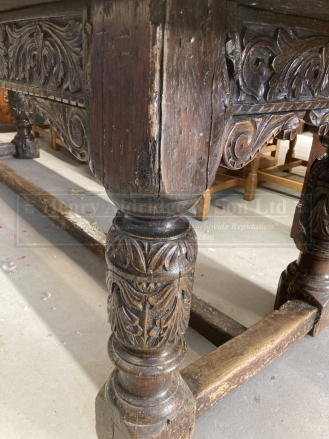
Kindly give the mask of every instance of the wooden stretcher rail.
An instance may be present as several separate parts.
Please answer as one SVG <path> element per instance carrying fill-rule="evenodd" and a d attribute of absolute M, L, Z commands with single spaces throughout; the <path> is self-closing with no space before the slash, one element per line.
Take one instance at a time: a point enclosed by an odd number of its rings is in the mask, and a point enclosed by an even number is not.
<path fill-rule="evenodd" d="M 2 157 L 12 154 L 16 153 L 15 152 L 15 145 L 11 143 L 0 143 L 0 157 Z"/>
<path fill-rule="evenodd" d="M 194 329 L 217 347 L 225 343 L 248 329 L 201 299 L 192 293 L 192 298 L 190 320 L 189 326 Z"/>
<path fill-rule="evenodd" d="M 258 171 L 257 174 L 259 180 L 262 181 L 266 181 L 272 183 L 281 184 L 279 185 L 284 186 L 297 191 L 301 191 L 303 186 L 303 183 L 295 181 L 292 180 L 284 177 L 275 176 L 266 172 Z"/>
<path fill-rule="evenodd" d="M 210 353 L 204 356 L 183 370 L 182 375 L 195 397 L 197 405 L 197 419 L 202 416 L 250 378 L 262 370 L 287 350 L 296 342 L 303 337 L 313 328 L 317 313 L 316 308 L 301 301 L 286 302 L 278 311 L 273 312 L 238 336 Z"/>
<path fill-rule="evenodd" d="M 0 181 L 37 208 L 46 215 L 64 230 L 99 256 L 104 258 L 105 250 L 106 234 L 94 226 L 87 220 L 69 208 L 57 198 L 24 178 L 3 162 L 0 160 Z M 205 302 L 203 300 L 192 294 L 191 315 L 190 326 L 216 346 L 219 346 L 236 336 L 245 330 L 245 327 Z"/>

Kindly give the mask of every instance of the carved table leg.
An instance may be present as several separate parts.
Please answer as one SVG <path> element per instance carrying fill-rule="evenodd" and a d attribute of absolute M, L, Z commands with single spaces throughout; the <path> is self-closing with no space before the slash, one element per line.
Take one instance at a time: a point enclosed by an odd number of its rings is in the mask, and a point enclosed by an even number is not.
<path fill-rule="evenodd" d="M 90 66 L 91 78 L 90 165 L 94 173 L 105 187 L 110 198 L 120 210 L 109 233 L 106 254 L 108 266 L 109 312 L 113 333 L 109 345 L 109 354 L 117 368 L 96 398 L 96 426 L 99 439 L 188 439 L 193 434 L 195 399 L 176 369 L 184 357 L 186 349 L 183 334 L 188 325 L 193 276 L 197 250 L 195 232 L 182 215 L 196 203 L 204 191 L 211 187 L 221 158 L 226 117 L 224 63 L 220 62 L 225 35 L 217 29 L 224 29 L 223 1 L 210 3 L 206 0 L 163 2 L 129 1 L 111 3 L 104 1 L 96 2 L 90 13 L 93 30 Z"/>
<path fill-rule="evenodd" d="M 23 93 L 9 91 L 8 96 L 12 114 L 15 117 L 17 130 L 17 134 L 12 142 L 16 148 L 16 152 L 14 155 L 15 158 L 24 159 L 32 159 L 37 158 L 40 156 L 38 143 L 32 133 L 32 126 L 29 121 L 28 117 L 25 110 L 25 97 Z"/>
<path fill-rule="evenodd" d="M 183 335 L 188 326 L 194 272 L 197 250 L 196 237 L 193 229 L 184 217 L 163 221 L 141 221 L 125 215 L 119 211 L 108 234 L 106 256 L 108 266 L 107 283 L 109 289 L 108 310 L 113 333 L 110 339 L 108 348 L 110 356 L 117 368 L 101 390 L 96 400 L 97 430 L 99 439 L 122 438 L 191 438 L 194 424 L 195 401 L 189 389 L 176 369 L 185 357 L 186 347 Z"/>
<path fill-rule="evenodd" d="M 297 247 L 301 252 L 298 260 L 289 265 L 283 273 L 279 284 L 275 307 L 279 308 L 285 301 L 293 299 L 301 299 L 317 307 L 319 311 L 316 323 L 312 331 L 312 335 L 316 335 L 329 324 L 329 222 L 328 218 L 329 204 L 329 157 L 328 153 L 329 143 L 329 137 L 324 136 L 319 139 L 327 149 L 327 153 L 315 160 L 311 168 L 309 180 L 306 190 L 301 199 L 301 223 L 305 232 L 296 235 L 294 239 Z"/>

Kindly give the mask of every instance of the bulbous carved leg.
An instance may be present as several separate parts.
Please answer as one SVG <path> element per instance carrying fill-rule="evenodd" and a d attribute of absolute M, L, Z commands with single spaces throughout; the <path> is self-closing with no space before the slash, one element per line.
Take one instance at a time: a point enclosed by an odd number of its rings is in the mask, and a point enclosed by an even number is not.
<path fill-rule="evenodd" d="M 184 359 L 186 346 L 183 335 L 188 326 L 194 273 L 197 251 L 196 234 L 185 217 L 165 221 L 140 220 L 127 216 L 119 211 L 108 234 L 106 256 L 108 266 L 107 283 L 109 289 L 108 310 L 113 333 L 109 342 L 109 354 L 116 367 L 114 372 L 98 394 L 96 401 L 96 426 L 99 439 L 125 438 L 172 439 L 179 438 L 186 439 L 192 436 L 194 423 L 195 401 L 189 389 L 177 371 L 177 367 Z"/>
<path fill-rule="evenodd" d="M 23 93 L 9 91 L 8 96 L 12 114 L 16 120 L 17 134 L 12 142 L 16 148 L 16 152 L 14 155 L 15 158 L 24 159 L 32 159 L 37 158 L 40 156 L 38 143 L 32 133 L 32 126 L 29 121 L 28 117 L 25 110 L 25 97 Z"/>
<path fill-rule="evenodd" d="M 318 318 L 311 334 L 316 335 L 329 324 L 329 205 L 329 157 L 328 153 L 329 143 L 329 137 L 325 136 L 320 138 L 323 144 L 327 149 L 327 153 L 316 159 L 311 168 L 308 186 L 302 198 L 301 221 L 304 232 L 296 235 L 294 239 L 297 247 L 301 252 L 298 260 L 289 265 L 282 275 L 280 281 L 277 294 L 275 307 L 279 308 L 285 301 L 293 299 L 301 299 L 317 307 L 319 311 Z"/>

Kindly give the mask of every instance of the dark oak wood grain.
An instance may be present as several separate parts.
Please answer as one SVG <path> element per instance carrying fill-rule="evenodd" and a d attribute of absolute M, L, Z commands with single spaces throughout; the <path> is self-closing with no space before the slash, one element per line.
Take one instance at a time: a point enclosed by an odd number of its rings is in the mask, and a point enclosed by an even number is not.
<path fill-rule="evenodd" d="M 91 136 L 92 142 L 91 157 L 95 173 L 114 199 L 123 200 L 133 194 L 142 198 L 147 196 L 157 198 L 159 190 L 159 127 L 161 95 L 161 84 L 160 73 L 162 54 L 162 37 L 164 18 L 164 6 L 156 11 L 158 15 L 150 18 L 149 1 L 139 2 L 138 9 L 135 1 L 109 3 L 99 1 L 92 4 L 91 17 L 96 38 L 92 40 L 92 52 L 98 58 L 90 62 L 91 78 L 91 100 L 92 110 L 97 116 L 95 120 L 96 124 L 91 126 Z"/>
<path fill-rule="evenodd" d="M 162 179 L 160 192 L 165 195 L 173 193 L 180 197 L 195 197 L 196 189 L 201 194 L 212 182 L 218 167 L 226 134 L 225 129 L 226 111 L 225 104 L 228 88 L 228 79 L 223 57 L 225 17 L 221 12 L 225 7 L 226 2 L 220 0 L 209 2 L 175 0 L 168 2 L 167 21 L 164 36 L 165 42 L 163 66 L 162 125 L 161 138 L 161 173 Z M 199 93 L 190 93 L 195 87 L 199 87 Z M 179 180 L 176 175 L 182 175 Z"/>
<path fill-rule="evenodd" d="M 8 11 L 10 10 L 21 9 L 37 5 L 41 5 L 49 3 L 54 3 L 57 1 L 55 0 L 2 0 L 0 6 L 0 12 Z M 59 2 L 56 3 L 63 3 L 63 1 Z"/>
<path fill-rule="evenodd" d="M 290 15 L 294 15 L 300 17 L 309 17 L 314 18 L 320 20 L 329 20 L 329 6 L 327 0 L 314 0 L 310 1 L 306 0 L 299 0 L 298 3 L 293 0 L 271 0 L 270 2 L 266 0 L 238 0 L 238 3 L 245 6 L 249 6 L 255 10 L 259 10 L 275 11 L 284 14 Z"/>
<path fill-rule="evenodd" d="M 227 168 L 242 168 L 275 138 L 293 139 L 301 122 L 313 125 L 326 145 L 329 128 L 329 4 L 325 1 L 259 0 L 83 0 L 79 1 L 3 0 L 0 6 L 0 85 L 16 92 L 17 145 L 18 157 L 32 158 L 33 154 L 24 154 L 28 149 L 30 113 L 40 112 L 60 133 L 74 154 L 89 162 L 91 169 L 119 210 L 107 237 L 105 247 L 107 274 L 109 318 L 113 332 L 107 349 L 117 368 L 99 393 L 96 402 L 96 424 L 99 439 L 184 439 L 192 437 L 195 414 L 195 395 L 201 395 L 198 401 L 200 413 L 281 352 L 308 329 L 314 316 L 314 309 L 302 304 L 288 305 L 251 330 L 228 342 L 241 354 L 241 363 L 224 344 L 224 367 L 233 378 L 233 385 L 226 383 L 223 391 L 216 376 L 223 359 L 213 354 L 203 360 L 206 383 L 194 376 L 193 394 L 176 370 L 187 352 L 184 337 L 192 303 L 193 277 L 197 254 L 196 235 L 184 214 L 211 185 L 222 157 Z M 327 189 L 327 158 L 314 165 L 310 195 L 321 195 L 319 202 L 306 202 L 303 221 L 308 233 L 296 242 L 303 252 L 300 260 L 283 275 L 278 295 L 278 305 L 290 298 L 299 298 L 316 306 L 320 317 L 314 328 L 314 334 L 328 324 L 327 264 L 329 235 L 325 220 Z M 221 319 L 218 314 L 204 329 L 214 338 Z M 249 341 L 249 355 L 243 355 L 240 339 Z M 69 211 L 59 220 L 70 225 Z M 257 347 L 267 352 L 265 359 L 256 351 Z M 304 292 L 292 291 L 298 283 Z M 245 370 L 242 379 L 236 368 Z"/>

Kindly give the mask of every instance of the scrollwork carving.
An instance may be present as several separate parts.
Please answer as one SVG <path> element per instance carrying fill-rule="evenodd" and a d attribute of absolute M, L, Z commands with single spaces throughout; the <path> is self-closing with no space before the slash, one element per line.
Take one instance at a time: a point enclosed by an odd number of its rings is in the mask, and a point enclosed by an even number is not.
<path fill-rule="evenodd" d="M 256 34 L 248 29 L 245 33 L 239 82 L 240 88 L 245 94 L 254 98 L 258 101 L 266 100 L 268 102 L 296 99 L 315 99 L 329 96 L 329 35 L 320 35 L 300 36 L 297 31 L 281 28 L 275 31 L 273 36 Z"/>
<path fill-rule="evenodd" d="M 36 114 L 40 114 L 55 130 L 72 154 L 80 160 L 85 161 L 88 159 L 88 144 L 87 119 L 86 110 L 56 102 L 39 98 L 27 96 L 25 107 L 32 123 Z"/>
<path fill-rule="evenodd" d="M 270 66 L 271 64 L 270 60 L 275 55 L 275 43 L 271 37 L 267 36 L 262 36 L 260 37 L 256 37 L 247 42 L 244 50 L 242 56 L 243 61 L 241 66 L 242 70 L 240 79 L 241 81 L 241 89 L 247 94 L 255 97 L 258 101 L 265 95 L 267 84 L 273 73 L 273 71 Z"/>
<path fill-rule="evenodd" d="M 290 112 L 290 113 L 267 115 L 256 117 L 235 117 L 232 122 L 229 136 L 223 152 L 223 161 L 225 166 L 232 169 L 237 169 L 242 167 L 249 163 L 262 149 L 272 141 L 274 137 L 280 136 L 283 140 L 292 140 L 296 137 L 299 126 L 304 113 L 296 113 Z"/>
<path fill-rule="evenodd" d="M 115 221 L 108 235 L 106 253 L 106 258 L 108 265 L 107 283 L 109 291 L 108 307 L 109 317 L 112 328 L 120 342 L 129 347 L 145 350 L 158 348 L 168 343 L 175 343 L 184 333 L 188 327 L 194 271 L 197 250 L 196 237 L 192 228 L 188 226 L 185 232 L 175 239 L 155 239 L 137 238 L 122 231 Z"/>

